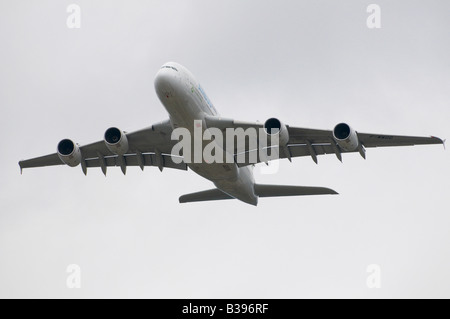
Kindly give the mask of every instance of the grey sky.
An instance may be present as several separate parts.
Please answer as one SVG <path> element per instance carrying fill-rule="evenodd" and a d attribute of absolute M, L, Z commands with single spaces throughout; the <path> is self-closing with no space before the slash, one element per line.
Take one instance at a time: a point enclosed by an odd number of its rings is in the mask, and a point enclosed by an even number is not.
<path fill-rule="evenodd" d="M 106 179 L 98 168 L 83 175 L 80 168 L 58 167 L 26 170 L 21 177 L 17 161 L 54 152 L 60 139 L 71 138 L 82 145 L 99 140 L 110 125 L 130 132 L 168 118 L 153 89 L 153 79 L 160 66 L 167 61 L 181 62 L 195 74 L 222 116 L 261 121 L 274 116 L 291 125 L 327 129 L 344 120 L 361 132 L 450 137 L 450 42 L 449 1 L 55 1 L 0 1 L 0 127 L 3 138 L 0 177 L 0 297 L 138 297 L 211 298 L 386 297 L 450 297 L 450 248 L 448 196 L 450 181 L 449 153 L 438 146 L 368 150 L 367 162 L 357 154 L 345 155 L 343 165 L 333 156 L 320 157 L 318 166 L 309 158 L 295 159 L 293 163 L 282 162 L 279 174 L 255 177 L 261 183 L 321 186 L 337 189 L 341 196 L 263 199 L 257 208 L 233 201 L 178 205 L 179 195 L 211 188 L 212 184 L 191 172 L 129 169 L 125 178 L 119 169 L 110 169 Z M 366 285 L 366 266 L 379 263 L 382 270 L 382 290 L 369 290 Z M 78 263 L 82 271 L 82 290 L 69 290 L 66 286 L 66 266 Z M 382 28 L 374 31 L 366 27 L 367 7 L 372 2 L 382 6 Z M 81 6 L 81 29 L 68 29 L 66 7 L 74 2 Z"/>

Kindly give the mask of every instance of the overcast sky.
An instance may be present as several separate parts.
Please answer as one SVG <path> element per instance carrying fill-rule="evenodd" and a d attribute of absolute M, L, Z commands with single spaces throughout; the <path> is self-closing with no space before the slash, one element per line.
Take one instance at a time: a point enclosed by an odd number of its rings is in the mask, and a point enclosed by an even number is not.
<path fill-rule="evenodd" d="M 222 116 L 251 121 L 275 117 L 292 126 L 330 129 L 344 120 L 360 132 L 450 137 L 450 26 L 448 1 L 375 1 L 381 8 L 381 29 L 369 29 L 366 24 L 368 1 L 81 1 L 75 1 L 81 7 L 81 29 L 68 29 L 66 7 L 74 1 L 25 1 L 1 0 L 0 5 L 0 127 L 3 142 L 0 163 L 0 297 L 138 297 L 165 298 L 450 297 L 450 212 L 447 204 L 450 187 L 450 153 L 439 146 L 369 149 L 366 162 L 357 154 L 344 155 L 343 165 L 333 155 L 320 157 L 318 166 L 309 157 L 282 163 L 276 175 L 255 174 L 258 183 L 331 187 L 341 194 L 336 196 L 261 199 L 258 208 L 234 201 L 179 205 L 178 196 L 211 188 L 212 184 L 191 172 L 130 168 L 124 178 L 119 168 L 109 170 L 106 179 L 99 169 L 90 169 L 86 178 L 80 168 L 56 167 L 26 170 L 21 177 L 17 161 L 55 152 L 58 141 L 68 137 L 83 145 L 101 139 L 107 127 L 116 126 L 126 131 L 138 130 L 168 117 L 157 97 L 152 80 L 162 64 L 171 60 L 183 64 L 195 74 Z M 368 289 L 366 267 L 372 264 L 381 266 L 382 289 Z M 68 289 L 66 268 L 73 263 L 81 267 L 81 289 Z"/>

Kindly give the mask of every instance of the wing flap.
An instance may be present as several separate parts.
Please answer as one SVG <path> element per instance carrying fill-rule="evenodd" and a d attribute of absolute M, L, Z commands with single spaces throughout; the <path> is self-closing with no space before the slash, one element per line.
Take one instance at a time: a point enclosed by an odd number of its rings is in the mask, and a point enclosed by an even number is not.
<path fill-rule="evenodd" d="M 184 162 L 176 163 L 171 155 L 161 154 L 161 159 L 154 153 L 146 153 L 142 154 L 143 162 L 142 161 L 143 166 L 149 166 L 160 167 L 183 170 L 188 170 L 187 166 Z M 121 159 L 116 155 L 112 156 L 108 156 L 104 158 L 106 167 L 118 167 L 122 166 Z M 125 166 L 140 166 L 138 156 L 135 152 L 134 154 L 127 154 L 124 156 L 125 162 Z M 85 160 L 86 164 L 86 167 L 90 168 L 95 167 L 101 167 L 101 161 L 99 157 L 94 157 Z"/>
<path fill-rule="evenodd" d="M 238 166 L 241 167 L 259 163 L 263 163 L 267 161 L 260 157 L 260 152 L 257 150 L 252 150 L 252 151 L 239 154 L 235 156 L 235 160 Z M 299 157 L 311 156 L 312 155 L 309 148 L 307 144 L 294 144 L 288 146 L 289 153 L 292 158 Z M 311 144 L 312 149 L 316 156 L 321 155 L 331 154 L 335 154 L 335 151 L 331 144 L 332 143 L 319 143 L 315 144 Z M 279 158 L 272 157 L 271 151 L 265 151 L 269 157 L 269 161 L 275 159 L 284 159 L 289 157 L 284 152 L 277 147 L 273 147 L 270 149 L 278 151 Z M 341 150 L 342 153 L 346 153 L 347 151 Z"/>

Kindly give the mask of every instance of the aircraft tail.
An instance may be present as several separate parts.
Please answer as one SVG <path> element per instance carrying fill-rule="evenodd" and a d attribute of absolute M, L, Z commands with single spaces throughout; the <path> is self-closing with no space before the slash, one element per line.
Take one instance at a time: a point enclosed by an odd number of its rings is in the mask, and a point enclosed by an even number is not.
<path fill-rule="evenodd" d="M 259 197 L 274 197 L 297 196 L 324 195 L 335 195 L 339 193 L 329 188 L 317 187 L 296 186 L 274 185 L 267 185 L 255 184 L 255 194 Z M 195 193 L 184 195 L 179 198 L 179 203 L 185 203 L 205 201 L 223 200 L 228 199 L 233 199 L 233 197 L 216 188 L 217 189 L 213 189 Z"/>

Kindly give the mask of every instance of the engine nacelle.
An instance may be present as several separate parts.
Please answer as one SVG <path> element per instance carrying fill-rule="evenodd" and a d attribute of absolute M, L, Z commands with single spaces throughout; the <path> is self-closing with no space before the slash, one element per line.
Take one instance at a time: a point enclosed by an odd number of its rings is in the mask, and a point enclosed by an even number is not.
<path fill-rule="evenodd" d="M 347 124 L 345 123 L 340 123 L 334 128 L 333 133 L 334 138 L 339 146 L 341 148 L 346 151 L 354 151 L 358 148 L 359 144 L 359 142 L 358 137 L 356 131 Z"/>
<path fill-rule="evenodd" d="M 61 141 L 60 141 L 57 147 L 57 153 L 62 162 L 71 167 L 75 167 L 79 165 L 81 163 L 82 155 L 81 157 L 81 152 L 79 146 L 69 139 L 65 139 Z"/>
<path fill-rule="evenodd" d="M 108 129 L 105 133 L 104 140 L 107 147 L 111 152 L 117 155 L 123 155 L 127 153 L 129 149 L 129 145 L 128 140 L 124 132 L 115 127 L 113 127 Z"/>
<path fill-rule="evenodd" d="M 284 123 L 283 123 L 279 120 L 276 118 L 269 118 L 264 124 L 264 129 L 267 135 L 269 136 L 278 135 L 279 140 L 279 144 L 277 144 L 281 146 L 285 146 L 288 144 L 289 138 L 289 134 L 287 128 Z"/>
<path fill-rule="evenodd" d="M 279 120 L 275 118 L 269 118 L 264 124 L 264 129 L 267 135 L 269 136 L 278 135 L 279 140 L 279 144 L 277 144 L 281 146 L 285 146 L 288 144 L 289 138 L 289 134 L 286 126 Z"/>

